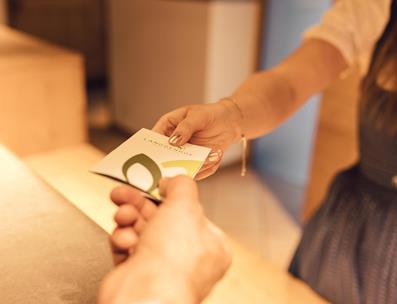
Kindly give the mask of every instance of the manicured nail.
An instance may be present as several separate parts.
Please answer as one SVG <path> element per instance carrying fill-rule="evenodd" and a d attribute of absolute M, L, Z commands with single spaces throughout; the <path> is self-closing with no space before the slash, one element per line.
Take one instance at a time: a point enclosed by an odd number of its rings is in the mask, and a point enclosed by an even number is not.
<path fill-rule="evenodd" d="M 219 156 L 217 155 L 213 155 L 215 156 L 210 156 L 209 158 L 209 162 L 213 163 L 211 162 L 217 162 L 219 160 Z"/>
<path fill-rule="evenodd" d="M 176 135 L 172 136 L 169 140 L 169 143 L 174 145 L 178 143 L 181 138 L 181 135 Z"/>
<path fill-rule="evenodd" d="M 221 157 L 222 152 L 223 151 L 219 150 L 218 151 L 210 153 L 208 158 L 209 162 L 215 162 L 219 161 L 219 160 Z"/>

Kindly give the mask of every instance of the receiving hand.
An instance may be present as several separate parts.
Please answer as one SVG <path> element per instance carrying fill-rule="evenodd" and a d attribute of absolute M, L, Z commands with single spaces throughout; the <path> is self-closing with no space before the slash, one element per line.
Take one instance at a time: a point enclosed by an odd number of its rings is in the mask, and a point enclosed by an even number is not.
<path fill-rule="evenodd" d="M 143 198 L 138 191 L 130 187 L 123 187 L 115 189 L 112 194 L 112 199 L 121 206 L 116 215 L 116 220 L 119 226 L 111 238 L 113 250 L 125 259 L 130 251 L 134 253 L 108 275 L 102 286 L 99 303 L 132 303 L 139 300 L 157 299 L 161 300 L 166 299 L 173 303 L 195 303 L 202 300 L 209 292 L 213 286 L 223 275 L 230 264 L 231 254 L 225 243 L 224 237 L 221 231 L 217 228 L 205 217 L 199 201 L 196 184 L 188 177 L 181 176 L 170 179 L 163 179 L 160 184 L 160 191 L 163 198 L 163 202 L 158 209 L 149 201 Z"/>

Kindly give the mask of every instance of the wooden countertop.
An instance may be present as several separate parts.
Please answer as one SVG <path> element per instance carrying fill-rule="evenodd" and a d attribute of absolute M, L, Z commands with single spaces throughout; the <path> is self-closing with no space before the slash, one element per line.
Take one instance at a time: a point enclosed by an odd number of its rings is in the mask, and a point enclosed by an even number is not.
<path fill-rule="evenodd" d="M 47 304 L 84 303 L 95 303 L 99 284 L 103 277 L 112 267 L 112 260 L 108 243 L 108 235 L 99 227 L 33 173 L 26 166 L 0 145 L 0 189 L 1 193 L 0 206 L 0 242 L 1 246 L 0 257 L 0 269 L 1 303 Z"/>
<path fill-rule="evenodd" d="M 232 239 L 230 243 L 234 252 L 234 257 L 231 269 L 213 291 L 204 304 L 224 304 L 303 303 L 326 303 L 305 284 L 289 275 L 286 270 L 257 255 Z M 42 177 L 99 225 L 109 232 L 114 228 L 112 218 L 115 208 L 108 198 L 110 190 L 118 184 L 114 181 L 91 174 L 87 170 L 102 158 L 104 154 L 87 144 L 34 156 L 25 159 L 30 166 L 39 172 Z"/>

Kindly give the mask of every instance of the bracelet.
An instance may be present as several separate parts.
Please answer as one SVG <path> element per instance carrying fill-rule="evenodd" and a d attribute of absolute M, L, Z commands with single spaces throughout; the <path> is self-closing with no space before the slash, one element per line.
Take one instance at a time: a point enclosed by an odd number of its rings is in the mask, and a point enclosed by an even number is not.
<path fill-rule="evenodd" d="M 248 146 L 247 139 L 244 133 L 243 129 L 240 124 L 241 148 L 241 173 L 240 173 L 243 178 L 246 174 L 247 170 L 247 154 Z M 244 119 L 244 115 L 243 112 L 238 104 L 236 99 L 232 97 L 226 97 L 221 99 L 221 100 L 230 101 L 237 109 L 240 115 L 242 121 Z"/>

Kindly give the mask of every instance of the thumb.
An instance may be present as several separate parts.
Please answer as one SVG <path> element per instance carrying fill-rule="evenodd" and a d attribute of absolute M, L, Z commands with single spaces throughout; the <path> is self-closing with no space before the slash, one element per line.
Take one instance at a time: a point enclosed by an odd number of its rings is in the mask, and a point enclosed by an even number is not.
<path fill-rule="evenodd" d="M 179 146 L 183 145 L 188 142 L 191 138 L 196 132 L 204 129 L 207 123 L 206 118 L 205 112 L 201 111 L 197 109 L 193 109 L 188 112 L 186 116 L 177 126 L 169 139 L 169 143 L 172 145 Z"/>
<path fill-rule="evenodd" d="M 199 201 L 198 196 L 198 191 L 196 183 L 189 176 L 180 175 L 172 178 L 164 178 L 160 180 L 159 187 L 160 194 L 164 199 L 164 203 L 170 202 L 187 203 L 191 204 L 193 202 L 197 203 Z"/>

